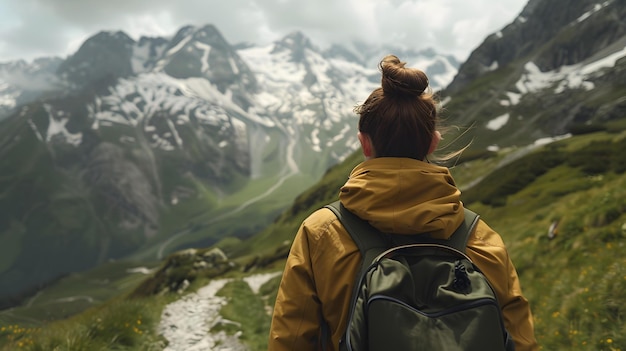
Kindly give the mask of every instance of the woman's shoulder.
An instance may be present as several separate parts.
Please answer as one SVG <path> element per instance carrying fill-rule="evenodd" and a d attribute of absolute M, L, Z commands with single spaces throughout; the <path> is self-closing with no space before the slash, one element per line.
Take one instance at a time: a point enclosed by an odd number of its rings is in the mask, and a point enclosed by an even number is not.
<path fill-rule="evenodd" d="M 329 208 L 320 208 L 312 213 L 303 221 L 302 228 L 306 233 L 313 256 L 317 257 L 318 261 L 334 262 L 340 257 L 352 255 L 358 253 L 358 249 L 356 245 L 337 216 Z"/>
<path fill-rule="evenodd" d="M 308 226 L 327 226 L 338 219 L 336 215 L 328 208 L 323 207 L 314 211 L 308 216 L 306 218 L 303 223 Z"/>
<path fill-rule="evenodd" d="M 302 225 L 305 230 L 311 235 L 317 238 L 330 230 L 330 228 L 336 225 L 338 221 L 337 217 L 330 209 L 322 207 L 318 209 L 313 212 L 303 221 Z"/>
<path fill-rule="evenodd" d="M 505 244 L 501 236 L 494 230 L 485 222 L 483 220 L 479 220 L 475 230 L 469 238 L 468 245 L 473 243 L 479 245 L 483 245 L 498 248 L 506 249 Z"/>

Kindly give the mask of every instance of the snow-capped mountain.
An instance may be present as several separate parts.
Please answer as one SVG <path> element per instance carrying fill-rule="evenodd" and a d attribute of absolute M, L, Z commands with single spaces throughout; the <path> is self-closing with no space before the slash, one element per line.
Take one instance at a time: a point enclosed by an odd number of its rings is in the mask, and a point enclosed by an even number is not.
<path fill-rule="evenodd" d="M 0 63 L 0 120 L 9 115 L 16 107 L 30 102 L 47 92 L 56 91 L 64 88 L 56 74 L 58 68 L 62 61 L 60 58 L 41 58 L 34 60 L 31 64 L 24 61 L 17 61 Z"/>
<path fill-rule="evenodd" d="M 357 62 L 366 67 L 377 67 L 380 59 L 386 55 L 393 54 L 397 56 L 409 64 L 410 67 L 415 67 L 419 68 L 425 72 L 429 78 L 432 91 L 438 91 L 444 88 L 452 81 L 458 70 L 460 64 L 454 56 L 437 53 L 433 48 L 416 48 L 390 45 L 376 46 L 361 42 L 355 42 L 343 46 L 335 45 L 325 52 L 331 57 L 343 58 L 353 62 Z"/>
<path fill-rule="evenodd" d="M 596 130 L 623 130 L 622 120 L 626 111 L 624 83 L 626 79 L 626 28 L 623 20 L 626 16 L 626 6 L 623 0 L 611 0 L 598 2 L 593 0 L 560 1 L 531 0 L 515 20 L 501 30 L 487 37 L 460 67 L 458 73 L 442 94 L 447 102 L 448 118 L 461 125 L 473 127 L 475 137 L 472 144 L 473 148 L 497 150 L 503 147 L 518 146 L 575 133 Z"/>
<path fill-rule="evenodd" d="M 200 27 L 186 26 L 169 38 L 160 37 L 133 39 L 122 32 L 100 32 L 85 41 L 78 51 L 66 59 L 40 59 L 32 63 L 14 62 L 0 65 L 0 92 L 1 186 L 9 191 L 0 199 L 0 232 L 20 237 L 20 249 L 6 244 L 1 250 L 10 250 L 0 275 L 0 295 L 14 293 L 63 273 L 83 269 L 108 259 L 135 254 L 142 258 L 160 258 L 178 248 L 211 243 L 226 236 L 247 237 L 268 223 L 301 192 L 316 181 L 331 166 L 353 152 L 357 148 L 355 107 L 380 83 L 377 63 L 387 52 L 369 59 L 364 46 L 357 60 L 345 55 L 349 49 L 319 50 L 303 33 L 295 32 L 267 46 L 235 46 L 227 42 L 213 25 Z M 432 80 L 434 90 L 450 82 L 458 64 L 430 51 L 413 51 L 406 59 L 410 65 L 419 64 L 426 70 L 439 67 L 440 78 Z"/>

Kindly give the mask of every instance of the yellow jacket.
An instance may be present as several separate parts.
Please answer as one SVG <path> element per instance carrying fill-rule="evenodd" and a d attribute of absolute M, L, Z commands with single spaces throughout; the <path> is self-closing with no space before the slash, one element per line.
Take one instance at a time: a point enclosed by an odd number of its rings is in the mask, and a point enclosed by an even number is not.
<path fill-rule="evenodd" d="M 334 214 L 329 209 L 319 209 L 303 221 L 296 235 L 286 264 L 276 300 L 270 333 L 269 351 L 306 351 L 319 349 L 320 327 L 322 318 L 328 323 L 332 345 L 328 345 L 327 350 L 338 350 L 339 341 L 343 335 L 348 318 L 350 301 L 355 277 L 360 267 L 361 256 L 357 247 Z M 463 205 L 460 201 L 460 194 L 447 168 L 407 158 L 375 158 L 361 163 L 353 169 L 347 182 L 341 189 L 339 197 L 346 208 L 384 233 L 413 234 L 428 233 L 435 238 L 448 238 L 463 221 Z M 539 350 L 534 334 L 531 311 L 527 300 L 523 297 L 518 277 L 501 237 L 481 220 L 468 242 L 467 254 L 489 279 L 496 293 L 503 312 L 505 326 L 515 341 L 517 351 Z"/>

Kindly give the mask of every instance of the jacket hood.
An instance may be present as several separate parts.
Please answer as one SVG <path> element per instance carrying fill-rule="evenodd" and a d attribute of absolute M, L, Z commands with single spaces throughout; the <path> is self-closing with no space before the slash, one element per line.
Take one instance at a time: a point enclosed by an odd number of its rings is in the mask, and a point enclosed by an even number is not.
<path fill-rule="evenodd" d="M 428 233 L 434 238 L 447 239 L 464 221 L 463 206 L 460 200 L 460 192 L 447 168 L 408 158 L 381 157 L 364 161 L 353 169 L 346 184 L 340 190 L 340 200 L 346 208 L 382 232 L 398 234 L 421 234 Z"/>

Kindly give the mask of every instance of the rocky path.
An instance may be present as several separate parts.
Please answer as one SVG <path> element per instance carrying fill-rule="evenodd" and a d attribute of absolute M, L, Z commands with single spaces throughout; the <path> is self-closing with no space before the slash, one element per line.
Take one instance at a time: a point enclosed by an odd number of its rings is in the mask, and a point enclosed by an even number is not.
<path fill-rule="evenodd" d="M 159 326 L 159 333 L 167 339 L 168 345 L 163 351 L 246 351 L 247 349 L 238 339 L 238 334 L 228 335 L 224 332 L 210 333 L 210 328 L 223 321 L 219 313 L 220 309 L 227 303 L 227 299 L 215 294 L 231 279 L 217 279 L 193 293 L 187 294 L 180 299 L 169 304 L 164 308 Z M 259 287 L 272 278 L 280 274 L 280 272 L 254 275 L 244 278 L 254 292 L 258 293 Z"/>

